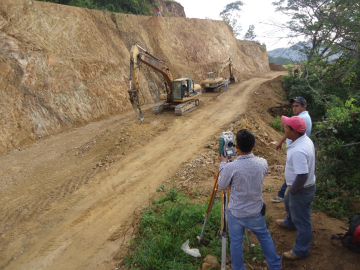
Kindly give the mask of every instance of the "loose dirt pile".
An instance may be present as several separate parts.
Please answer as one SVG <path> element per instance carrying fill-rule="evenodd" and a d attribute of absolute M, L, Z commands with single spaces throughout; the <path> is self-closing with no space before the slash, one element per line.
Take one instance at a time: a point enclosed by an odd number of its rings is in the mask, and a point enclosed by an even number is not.
<path fill-rule="evenodd" d="M 270 70 L 275 71 L 285 71 L 287 70 L 285 66 L 274 63 L 269 63 Z"/>

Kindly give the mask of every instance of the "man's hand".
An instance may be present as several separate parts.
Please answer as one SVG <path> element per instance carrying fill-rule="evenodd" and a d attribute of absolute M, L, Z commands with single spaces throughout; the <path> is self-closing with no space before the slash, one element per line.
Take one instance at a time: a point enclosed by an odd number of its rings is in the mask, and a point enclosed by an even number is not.
<path fill-rule="evenodd" d="M 226 162 L 227 164 L 229 156 L 224 157 L 222 154 L 219 156 L 219 161 L 222 162 Z"/>
<path fill-rule="evenodd" d="M 296 195 L 298 192 L 299 191 L 294 189 L 294 187 L 292 190 L 292 186 L 290 186 L 289 191 L 292 195 Z"/>
<path fill-rule="evenodd" d="M 276 150 L 282 149 L 282 145 L 284 141 L 285 143 L 286 139 L 286 135 L 284 134 L 280 141 L 276 144 L 275 149 L 276 147 Z"/>

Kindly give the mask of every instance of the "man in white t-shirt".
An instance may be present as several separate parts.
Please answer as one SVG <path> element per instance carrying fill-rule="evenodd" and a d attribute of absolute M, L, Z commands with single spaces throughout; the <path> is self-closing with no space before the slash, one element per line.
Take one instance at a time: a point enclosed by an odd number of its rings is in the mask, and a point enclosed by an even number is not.
<path fill-rule="evenodd" d="M 285 169 L 285 178 L 287 186 L 285 194 L 285 207 L 287 214 L 286 219 L 277 219 L 276 224 L 282 227 L 288 228 L 293 230 L 297 230 L 297 235 L 295 243 L 292 250 L 283 253 L 283 257 L 290 260 L 295 260 L 309 256 L 309 251 L 312 241 L 311 207 L 316 189 L 315 180 L 316 182 L 315 171 L 315 150 L 314 145 L 310 138 L 305 134 L 306 128 L 306 122 L 302 117 L 298 116 L 288 117 L 282 116 L 281 121 L 285 124 L 284 127 L 286 138 L 292 140 L 287 149 L 287 155 Z"/>

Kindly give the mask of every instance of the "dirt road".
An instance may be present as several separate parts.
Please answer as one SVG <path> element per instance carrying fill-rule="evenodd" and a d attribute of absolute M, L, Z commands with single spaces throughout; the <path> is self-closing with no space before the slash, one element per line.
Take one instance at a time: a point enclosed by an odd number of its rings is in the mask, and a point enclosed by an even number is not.
<path fill-rule="evenodd" d="M 231 90 L 220 94 L 206 93 L 201 97 L 202 103 L 198 109 L 183 117 L 176 117 L 172 111 L 159 115 L 153 115 L 151 109 L 145 110 L 145 120 L 143 125 L 138 124 L 133 111 L 58 135 L 0 157 L 0 206 L 1 225 L 0 268 L 11 269 L 97 269 L 110 261 L 119 248 L 120 237 L 131 227 L 132 217 L 135 209 L 148 205 L 153 192 L 176 171 L 183 162 L 196 156 L 208 139 L 223 132 L 221 127 L 229 123 L 244 112 L 251 93 L 255 92 L 260 84 L 280 74 L 275 72 L 263 78 L 257 78 L 232 86 Z"/>
<path fill-rule="evenodd" d="M 256 78 L 230 86 L 230 90 L 221 94 L 207 93 L 202 95 L 200 107 L 186 116 L 176 117 L 172 111 L 157 116 L 152 113 L 151 106 L 144 112 L 145 120 L 142 126 L 137 120 L 133 111 L 81 127 L 60 135 L 54 136 L 0 157 L 0 269 L 114 269 L 117 262 L 114 258 L 120 258 L 126 251 L 124 247 L 134 227 L 133 217 L 138 210 L 148 206 L 155 191 L 162 183 L 168 181 L 184 163 L 194 159 L 204 151 L 204 144 L 219 136 L 227 126 L 246 112 L 247 104 L 262 91 L 262 84 L 284 73 L 272 72 L 261 78 Z M 276 229 L 274 233 L 279 237 L 278 241 L 291 247 L 292 242 L 287 241 L 287 237 Z M 280 172 L 274 175 L 272 184 L 280 186 L 283 179 Z M 271 205 L 269 209 L 276 211 L 279 218 L 285 211 L 278 205 Z M 269 200 L 275 193 L 276 187 L 263 197 Z M 280 136 L 270 131 L 270 137 Z M 213 183 L 212 180 L 208 183 L 210 192 Z"/>

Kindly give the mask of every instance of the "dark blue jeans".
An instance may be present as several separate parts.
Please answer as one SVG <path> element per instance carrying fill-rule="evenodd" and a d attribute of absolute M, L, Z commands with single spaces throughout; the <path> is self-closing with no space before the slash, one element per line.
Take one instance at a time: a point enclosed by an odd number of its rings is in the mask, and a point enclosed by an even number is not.
<path fill-rule="evenodd" d="M 260 243 L 269 268 L 271 270 L 280 270 L 281 266 L 281 258 L 276 252 L 275 246 L 272 238 L 267 228 L 264 216 L 260 213 L 252 217 L 242 218 L 236 218 L 229 210 L 228 215 L 228 223 L 229 231 L 231 242 L 230 246 L 232 266 L 232 270 L 245 270 L 245 266 L 243 258 L 243 247 L 242 247 L 245 228 L 249 228 L 256 236 Z"/>
<path fill-rule="evenodd" d="M 281 188 L 278 192 L 278 196 L 282 198 L 284 198 L 285 191 L 287 187 L 287 185 L 285 181 Z"/>
<path fill-rule="evenodd" d="M 316 185 L 313 185 L 312 187 L 300 189 L 296 195 L 291 194 L 290 191 L 286 194 L 285 199 L 285 207 L 287 215 L 283 222 L 288 227 L 292 229 L 297 229 L 297 236 L 292 250 L 295 255 L 303 257 L 309 256 L 309 249 L 311 245 L 312 241 L 312 234 L 311 211 L 311 207 L 314 197 L 316 189 Z"/>

